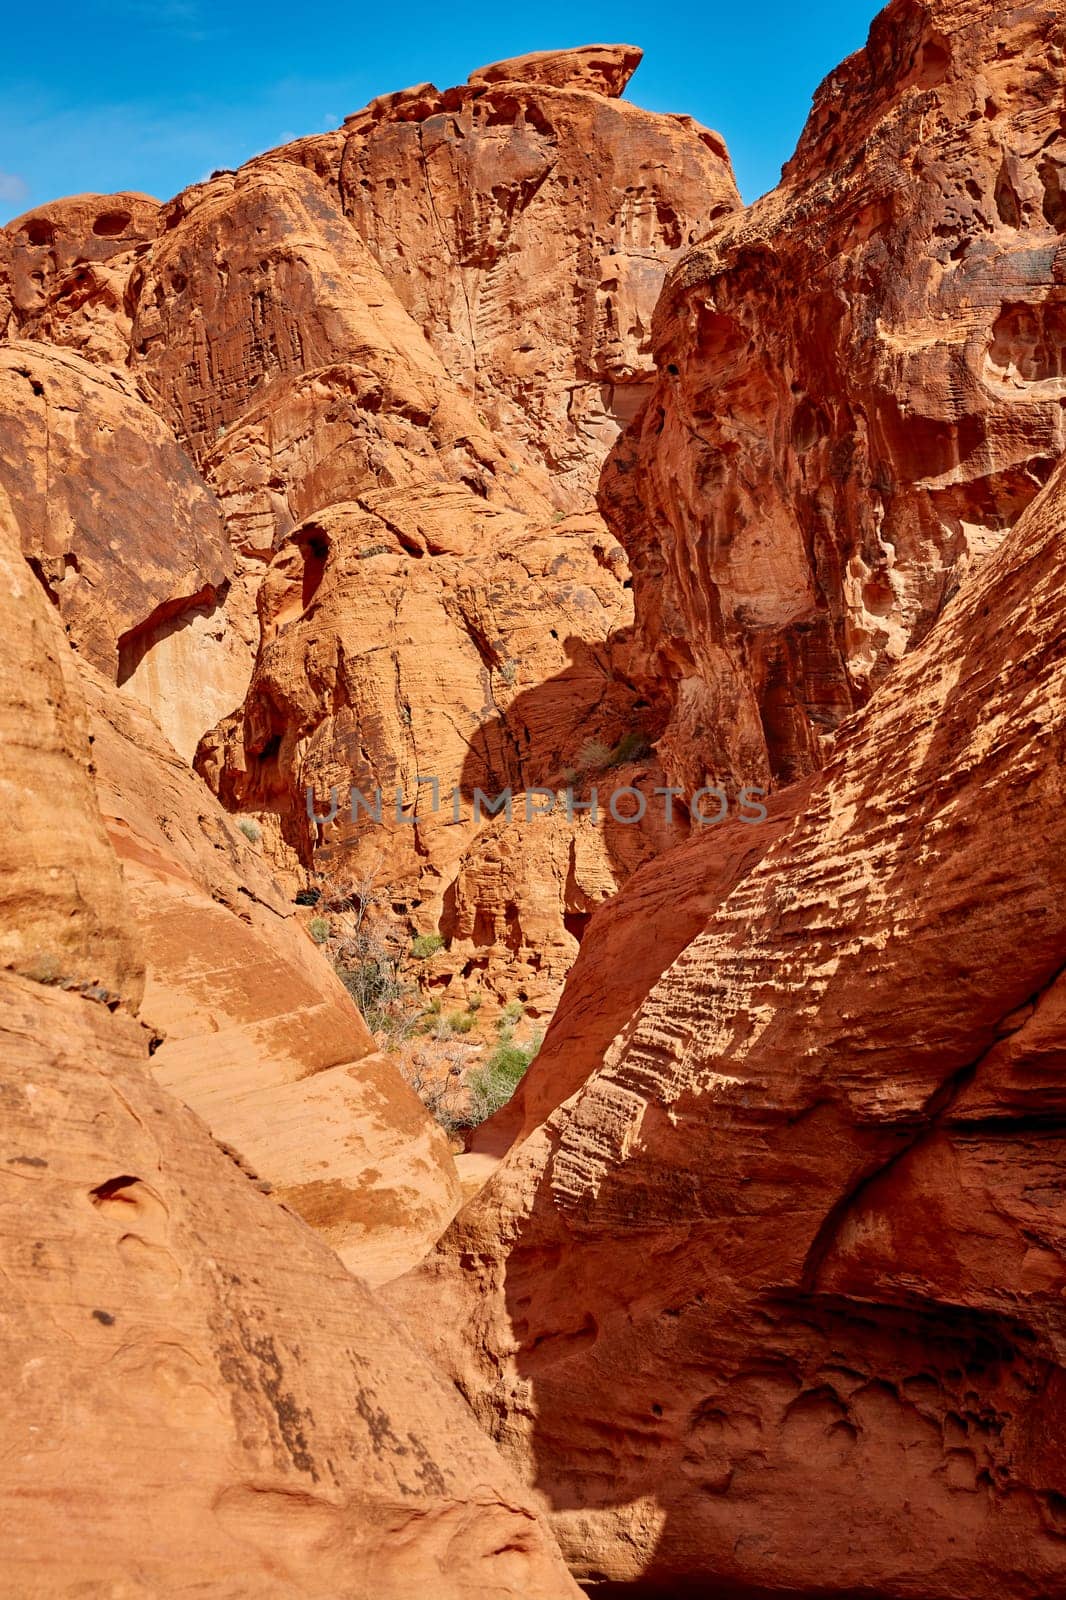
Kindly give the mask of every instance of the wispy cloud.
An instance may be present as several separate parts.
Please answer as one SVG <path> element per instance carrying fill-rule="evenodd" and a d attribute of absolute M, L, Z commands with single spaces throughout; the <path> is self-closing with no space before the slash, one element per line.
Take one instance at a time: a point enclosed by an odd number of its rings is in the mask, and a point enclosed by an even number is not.
<path fill-rule="evenodd" d="M 26 200 L 29 195 L 29 186 L 20 176 L 0 170 L 0 202 L 7 206 L 15 206 Z"/>
<path fill-rule="evenodd" d="M 109 0 L 109 9 L 118 16 L 129 20 L 142 27 L 150 26 L 190 42 L 203 42 L 216 36 L 218 30 L 205 16 L 197 0 Z"/>
<path fill-rule="evenodd" d="M 102 101 L 86 105 L 62 104 L 56 95 L 33 83 L 14 84 L 13 92 L 0 94 L 0 151 L 8 164 L 25 175 L 20 179 L 0 177 L 0 225 L 27 208 L 31 194 L 35 202 L 77 192 L 108 193 L 125 189 L 146 191 L 163 200 L 215 168 L 235 168 L 255 154 L 315 129 L 319 105 L 355 108 L 363 102 L 343 79 L 290 77 L 256 86 L 255 92 L 224 101 L 199 91 L 165 105 L 156 101 Z M 5 186 L 12 182 L 22 184 L 16 192 Z"/>

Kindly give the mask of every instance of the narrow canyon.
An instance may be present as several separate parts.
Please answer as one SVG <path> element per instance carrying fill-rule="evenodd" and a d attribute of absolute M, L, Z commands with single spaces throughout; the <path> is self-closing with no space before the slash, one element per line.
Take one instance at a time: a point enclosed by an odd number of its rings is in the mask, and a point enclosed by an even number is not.
<path fill-rule="evenodd" d="M 698 1600 L 1066 1600 L 1066 17 L 1054 0 L 890 0 L 861 48 L 826 78 L 777 188 L 745 206 L 723 137 L 688 116 L 640 109 L 637 46 L 595 44 L 496 61 L 452 88 L 421 82 L 160 201 L 139 193 L 77 195 L 34 208 L 0 230 L 0 1279 L 0 1590 L 14 1600 Z"/>

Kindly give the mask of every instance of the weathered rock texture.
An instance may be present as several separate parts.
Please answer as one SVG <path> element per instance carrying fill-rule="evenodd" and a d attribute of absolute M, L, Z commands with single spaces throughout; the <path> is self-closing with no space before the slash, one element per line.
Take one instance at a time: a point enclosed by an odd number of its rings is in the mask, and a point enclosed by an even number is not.
<path fill-rule="evenodd" d="M 567 976 L 564 1004 L 556 1011 L 533 1069 L 525 1075 L 509 1103 L 472 1133 L 468 1148 L 480 1155 L 501 1156 L 515 1143 L 535 1132 L 553 1111 L 584 1085 L 619 1032 L 620 1019 L 635 1015 L 662 974 L 704 928 L 714 912 L 793 821 L 804 800 L 797 786 L 770 798 L 764 823 L 736 820 L 715 828 L 713 850 L 701 830 L 671 849 L 667 843 L 650 863 L 629 874 L 625 892 L 589 905 L 580 949 Z"/>
<path fill-rule="evenodd" d="M 13 386 L 12 411 L 0 424 L 28 428 L 34 383 L 61 419 L 49 451 L 11 449 L 9 467 L 22 463 L 20 518 L 1 500 L 6 590 L 4 789 L 11 799 L 6 825 L 4 962 L 42 982 L 90 988 L 108 1002 L 137 1002 L 147 976 L 141 1019 L 162 1042 L 152 1068 L 268 1188 L 326 1235 L 348 1266 L 373 1279 L 395 1275 L 420 1257 L 454 1214 L 461 1191 L 444 1135 L 375 1046 L 355 1007 L 250 844 L 137 703 L 119 692 L 91 664 L 94 622 L 107 622 L 94 592 L 135 612 L 169 575 L 150 564 L 154 547 L 164 564 L 195 543 L 196 517 L 220 538 L 204 487 L 182 502 L 177 474 L 158 546 L 151 545 L 137 511 L 150 514 L 145 488 L 161 492 L 176 444 L 155 441 L 164 426 L 103 373 L 67 353 L 20 344 L 0 353 Z M 47 540 L 56 527 L 83 553 L 74 577 L 84 581 L 85 606 L 64 595 L 65 583 L 48 567 Z M 58 469 L 64 424 L 86 448 L 67 471 Z M 145 484 L 124 503 L 144 433 Z M 49 463 L 58 476 L 55 493 L 32 475 Z M 97 432 L 117 443 L 93 455 L 85 439 Z M 86 649 L 72 657 L 58 623 L 66 615 L 66 633 Z M 123 404 L 143 432 L 122 432 Z M 97 804 L 124 872 L 124 879 L 104 836 Z M 26 565 L 18 547 L 38 550 Z"/>
<path fill-rule="evenodd" d="M 2 232 L 0 310 L 8 336 L 70 345 L 88 362 L 37 347 L 51 374 L 34 411 L 19 419 L 12 394 L 5 461 L 26 501 L 18 510 L 79 649 L 129 688 L 187 759 L 215 723 L 199 762 L 229 804 L 257 811 L 278 869 L 300 874 L 320 864 L 362 879 L 375 863 L 386 899 L 418 929 L 441 929 L 455 946 L 450 976 L 477 984 L 489 968 L 548 1010 L 592 908 L 682 827 L 628 828 L 540 824 L 516 833 L 428 824 L 384 840 L 308 833 L 305 785 L 432 776 L 447 788 L 565 781 L 586 747 L 654 737 L 644 693 L 627 681 L 628 578 L 621 549 L 590 521 L 557 527 L 564 512 L 588 513 L 605 453 L 649 392 L 651 314 L 669 264 L 739 199 L 722 141 L 684 116 L 655 116 L 618 99 L 641 56 L 632 46 L 599 45 L 500 62 L 446 92 L 427 85 L 379 98 L 337 130 L 289 145 L 195 186 L 161 207 L 141 196 L 80 197 L 32 212 Z M 359 529 L 339 607 L 334 569 L 316 591 L 320 545 L 350 545 Z M 76 483 L 85 432 L 101 443 L 94 462 L 116 484 L 112 498 Z M 158 452 L 127 448 L 145 401 L 157 411 Z M 661 772 L 647 761 L 641 773 L 615 769 L 602 799 L 631 776 L 650 792 Z M 62 488 L 53 489 L 38 436 L 61 447 Z M 48 398 L 60 378 L 77 393 Z"/>
<path fill-rule="evenodd" d="M 5 1284 L 0 1351 L 8 1391 L 0 1423 L 0 1564 L 8 1592 L 26 1596 L 207 1594 L 402 1600 L 420 1591 L 456 1600 L 561 1600 L 578 1596 L 544 1527 L 461 1401 L 417 1353 L 395 1321 L 310 1230 L 259 1192 L 192 1112 L 175 1101 L 148 1073 L 152 1031 L 132 1017 L 141 981 L 118 861 L 108 848 L 91 790 L 85 712 L 59 620 L 18 551 L 18 530 L 0 500 L 0 712 L 3 792 L 22 858 L 10 874 L 6 831 L 0 938 L 4 961 L 23 970 L 0 972 L 0 1053 L 8 1073 L 0 1105 L 0 1270 Z M 125 837 L 125 860 L 185 888 L 232 883 L 235 867 L 211 869 L 176 793 L 189 781 L 173 758 L 158 795 L 140 792 L 136 771 L 110 826 Z M 102 744 L 144 732 L 138 711 L 118 707 Z M 39 950 L 56 957 L 55 970 L 33 970 Z M 29 868 L 39 898 L 28 902 Z"/>
<path fill-rule="evenodd" d="M 643 50 L 625 45 L 596 45 L 567 50 L 536 52 L 494 63 L 471 73 L 468 80 L 471 85 L 492 85 L 501 83 L 546 85 L 554 88 L 587 91 L 615 98 L 621 95 L 643 57 Z"/>
<path fill-rule="evenodd" d="M 225 1600 L 256 1596 L 406 1600 L 419 1591 L 453 1600 L 559 1600 L 579 1594 L 530 1505 L 459 1399 L 416 1352 L 405 1333 L 321 1241 L 263 1197 L 214 1144 L 200 1122 L 148 1076 L 145 1031 L 96 1004 L 0 974 L 0 1049 L 11 1077 L 4 1097 L 0 1249 L 5 1289 L 0 1348 L 9 1391 L 0 1422 L 0 1554 L 8 1593 L 48 1599 L 82 1593 L 148 1597 L 197 1590 Z"/>
<path fill-rule="evenodd" d="M 654 396 L 617 450 L 605 475 L 600 504 L 631 557 L 648 684 L 669 705 L 670 726 L 658 750 L 671 777 L 695 789 L 706 777 L 788 781 L 820 765 L 823 741 L 930 625 L 966 571 L 996 545 L 1045 481 L 1063 448 L 1066 138 L 1061 119 L 1066 63 L 1062 11 L 1049 0 L 1000 9 L 961 0 L 895 0 L 873 25 L 869 46 L 828 77 L 781 187 L 746 212 L 723 221 L 673 272 L 657 311 L 654 344 L 658 375 Z"/>
<path fill-rule="evenodd" d="M 460 1184 L 444 1134 L 400 1077 L 394 1063 L 374 1053 L 374 1041 L 346 992 L 250 844 L 139 707 L 86 667 L 81 675 L 94 735 L 93 755 L 99 804 L 123 871 L 147 977 L 141 1019 L 164 1040 L 151 1058 L 154 1076 L 202 1117 L 216 1137 L 276 1197 L 325 1235 L 350 1270 L 371 1281 L 397 1275 L 421 1259 L 459 1208 Z"/>
<path fill-rule="evenodd" d="M 83 195 L 54 202 L 14 220 L 0 231 L 0 336 L 40 339 L 73 349 L 85 357 L 108 364 L 125 365 L 128 352 L 130 319 L 125 300 L 128 281 L 134 262 L 158 232 L 160 205 L 145 195 L 123 193 L 109 196 Z"/>
<path fill-rule="evenodd" d="M 843 735 L 841 749 L 770 845 L 738 863 L 709 835 L 702 881 L 714 884 L 707 923 L 661 977 L 583 1085 L 510 1155 L 421 1270 L 391 1290 L 545 1505 L 579 1577 L 640 1580 L 636 1593 L 768 1592 L 1032 1598 L 1066 1591 L 1064 1424 L 1066 1246 L 1059 1217 L 1064 1089 L 1066 598 L 1061 555 L 1066 502 L 1065 468 Z M 671 940 L 677 907 L 644 894 L 653 914 L 635 937 L 641 945 Z"/>
<path fill-rule="evenodd" d="M 640 55 L 625 46 L 550 53 L 501 63 L 473 74 L 467 86 L 441 92 L 429 84 L 378 100 L 349 119 L 339 181 L 345 210 L 376 256 L 386 276 L 465 394 L 474 400 L 493 430 L 548 467 L 555 503 L 567 510 L 587 509 L 605 452 L 646 397 L 651 376 L 650 321 L 667 266 L 717 218 L 740 204 L 722 139 L 685 116 L 657 116 L 617 99 Z"/>
<path fill-rule="evenodd" d="M 46 588 L 77 651 L 115 682 L 127 683 L 189 758 L 213 706 L 221 713 L 246 686 L 252 660 L 248 644 L 199 623 L 219 611 L 229 587 L 233 564 L 217 501 L 165 423 L 145 404 L 127 375 L 105 369 L 65 349 L 22 340 L 0 345 L 0 479 L 17 518 L 25 554 Z M 146 639 L 171 638 L 165 671 L 158 656 L 145 668 Z"/>
<path fill-rule="evenodd" d="M 485 979 L 549 1006 L 578 946 L 576 927 L 646 856 L 681 834 L 652 802 L 645 825 L 632 827 L 610 818 L 608 794 L 635 777 L 629 768 L 598 776 L 603 815 L 575 829 L 564 816 L 527 818 L 526 790 L 564 787 L 597 749 L 606 757 L 640 721 L 639 699 L 625 679 L 630 605 L 623 553 L 606 539 L 597 517 L 540 526 L 456 486 L 431 485 L 421 491 L 380 489 L 307 519 L 280 548 L 259 591 L 262 646 L 244 709 L 204 742 L 197 763 L 228 806 L 275 820 L 301 861 L 387 890 L 390 905 L 425 931 L 441 930 L 450 942 L 450 972 L 479 986 Z M 511 821 L 478 808 L 509 789 L 515 796 Z M 553 803 L 550 796 L 529 799 L 535 812 Z M 365 798 L 352 817 L 351 790 Z"/>
<path fill-rule="evenodd" d="M 89 755 L 87 721 L 68 648 L 46 598 L 20 551 L 20 531 L 6 495 L 0 484 L 0 646 L 0 793 L 3 797 L 3 825 L 0 829 L 0 966 L 22 972 L 40 982 L 72 982 L 94 987 L 102 997 L 138 996 L 144 980 L 130 931 L 123 923 L 124 893 L 121 874 L 96 807 Z"/>

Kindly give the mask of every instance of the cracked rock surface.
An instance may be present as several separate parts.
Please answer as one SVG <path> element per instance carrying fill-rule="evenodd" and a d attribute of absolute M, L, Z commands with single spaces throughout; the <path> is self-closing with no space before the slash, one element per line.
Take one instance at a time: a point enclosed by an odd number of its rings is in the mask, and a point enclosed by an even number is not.
<path fill-rule="evenodd" d="M 841 737 L 841 749 L 812 784 L 784 795 L 770 835 L 740 853 L 735 836 L 704 837 L 644 869 L 589 938 L 523 1099 L 550 1112 L 520 1140 L 423 1266 L 389 1290 L 548 1510 L 568 1560 L 580 1578 L 640 1579 L 649 1592 L 765 1591 L 983 1597 L 1055 1595 L 1066 1586 L 1063 1461 L 1066 1246 L 1061 1217 L 1066 901 L 1063 860 L 1066 699 L 1065 471 L 1063 467 Z M 614 1022 L 593 1013 L 594 1027 L 613 1041 L 574 1070 L 599 950 L 626 970 Z M 679 932 L 680 860 L 704 901 Z M 623 918 L 628 896 L 639 896 L 646 915 Z"/>
<path fill-rule="evenodd" d="M 1048 478 L 1063 450 L 1066 138 L 1061 121 L 1066 45 L 1061 7 L 1046 0 L 999 9 L 973 0 L 894 0 L 874 22 L 868 46 L 829 74 L 780 186 L 750 208 L 725 218 L 673 268 L 656 311 L 653 338 L 657 375 L 654 394 L 612 455 L 601 486 L 600 508 L 631 559 L 646 686 L 669 713 L 659 750 L 671 779 L 692 791 L 708 781 L 789 783 L 820 767 L 835 730 L 926 632 L 965 575 L 997 547 Z"/>

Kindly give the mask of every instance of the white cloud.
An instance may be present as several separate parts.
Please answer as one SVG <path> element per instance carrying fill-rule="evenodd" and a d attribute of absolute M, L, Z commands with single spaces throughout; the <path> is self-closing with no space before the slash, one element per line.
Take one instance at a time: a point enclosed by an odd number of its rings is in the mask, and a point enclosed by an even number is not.
<path fill-rule="evenodd" d="M 29 187 L 22 177 L 0 170 L 0 203 L 7 205 L 17 204 L 27 199 L 29 195 Z"/>
<path fill-rule="evenodd" d="M 203 42 L 212 37 L 212 30 L 206 26 L 198 0 L 118 0 L 111 7 L 119 17 L 126 17 L 143 26 L 152 26 L 191 42 Z"/>

